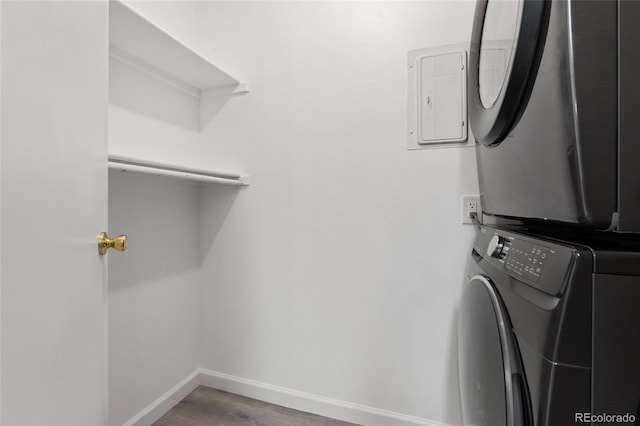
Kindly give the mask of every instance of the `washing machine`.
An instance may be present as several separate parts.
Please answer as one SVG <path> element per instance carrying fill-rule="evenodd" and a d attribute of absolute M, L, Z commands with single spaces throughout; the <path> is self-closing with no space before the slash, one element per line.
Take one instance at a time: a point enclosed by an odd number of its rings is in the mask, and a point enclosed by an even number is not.
<path fill-rule="evenodd" d="M 478 0 L 476 9 L 470 47 L 468 96 L 469 124 L 477 143 L 477 164 L 483 212 L 488 215 L 624 232 L 640 232 L 640 132 L 640 85 L 636 83 L 640 70 L 640 36 L 636 28 L 640 19 L 640 1 L 608 0 Z"/>
<path fill-rule="evenodd" d="M 558 234 L 556 229 L 553 237 L 541 234 L 543 230 L 530 228 L 508 229 L 478 225 L 467 268 L 468 281 L 459 311 L 458 365 L 462 420 L 464 426 L 564 426 L 584 424 L 639 424 L 640 378 L 640 242 L 637 238 L 611 238 L 605 233 Z"/>

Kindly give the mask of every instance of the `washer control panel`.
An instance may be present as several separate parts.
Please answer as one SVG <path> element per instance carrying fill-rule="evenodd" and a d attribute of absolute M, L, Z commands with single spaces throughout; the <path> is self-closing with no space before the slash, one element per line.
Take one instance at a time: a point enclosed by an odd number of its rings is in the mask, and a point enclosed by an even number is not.
<path fill-rule="evenodd" d="M 550 249 L 544 246 L 534 244 L 518 239 L 512 241 L 508 255 L 505 264 L 506 269 L 526 278 L 534 282 L 538 282 L 550 253 Z"/>
<path fill-rule="evenodd" d="M 551 240 L 515 232 L 511 230 L 499 229 L 486 226 L 479 226 L 473 250 L 479 258 L 489 263 L 517 280 L 530 285 L 550 295 L 558 295 L 562 293 L 575 262 L 579 255 L 576 248 Z"/>

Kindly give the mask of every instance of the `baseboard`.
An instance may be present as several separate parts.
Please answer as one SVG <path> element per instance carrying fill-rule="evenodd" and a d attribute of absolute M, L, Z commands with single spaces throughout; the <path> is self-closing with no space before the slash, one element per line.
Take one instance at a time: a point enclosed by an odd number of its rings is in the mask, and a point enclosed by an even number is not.
<path fill-rule="evenodd" d="M 201 385 L 245 396 L 294 409 L 366 426 L 451 426 L 445 424 L 426 419 L 339 400 L 298 391 L 204 369 L 198 369 L 199 381 Z"/>
<path fill-rule="evenodd" d="M 200 383 L 200 371 L 197 370 L 181 381 L 159 398 L 122 426 L 150 426 L 190 393 L 197 388 Z"/>
<path fill-rule="evenodd" d="M 167 392 L 127 422 L 122 426 L 150 426 L 190 393 L 199 385 L 205 386 L 229 392 L 294 409 L 366 426 L 452 426 L 446 424 L 426 419 L 312 394 L 213 371 L 205 369 L 197 369 Z"/>

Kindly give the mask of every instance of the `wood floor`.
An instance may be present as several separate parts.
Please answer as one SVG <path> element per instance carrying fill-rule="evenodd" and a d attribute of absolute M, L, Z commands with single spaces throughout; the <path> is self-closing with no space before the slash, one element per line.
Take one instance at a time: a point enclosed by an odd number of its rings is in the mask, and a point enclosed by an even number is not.
<path fill-rule="evenodd" d="M 156 422 L 155 426 L 295 426 L 354 426 L 353 424 L 340 421 L 271 404 L 245 397 L 205 387 L 201 385 Z"/>

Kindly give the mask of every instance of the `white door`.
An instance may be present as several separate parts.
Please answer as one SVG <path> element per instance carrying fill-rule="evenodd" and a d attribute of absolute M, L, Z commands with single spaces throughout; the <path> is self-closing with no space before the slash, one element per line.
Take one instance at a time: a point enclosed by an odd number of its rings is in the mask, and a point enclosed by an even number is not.
<path fill-rule="evenodd" d="M 17 2 L 1 1 L 1 34 L 1 156 L 1 216 L 1 272 L 0 409 L 2 425 L 85 426 L 107 424 L 107 341 L 106 258 L 98 256 L 96 236 L 107 226 L 107 172 L 108 2 L 25 1 Z"/>

